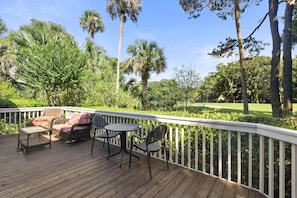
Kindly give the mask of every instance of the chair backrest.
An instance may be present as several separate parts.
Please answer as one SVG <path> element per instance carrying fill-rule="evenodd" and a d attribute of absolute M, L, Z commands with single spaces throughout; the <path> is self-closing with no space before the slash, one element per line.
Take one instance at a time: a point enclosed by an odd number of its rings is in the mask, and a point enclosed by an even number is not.
<path fill-rule="evenodd" d="M 58 117 L 62 117 L 63 110 L 60 108 L 45 108 L 42 115 L 45 116 L 51 116 Z"/>
<path fill-rule="evenodd" d="M 167 126 L 163 124 L 159 125 L 155 127 L 149 132 L 147 136 L 146 143 L 149 144 L 156 142 L 161 141 L 164 139 L 165 135 L 167 132 Z"/>
<path fill-rule="evenodd" d="M 94 128 L 103 128 L 108 124 L 103 117 L 99 116 L 100 115 L 95 115 L 92 120 L 92 124 Z"/>

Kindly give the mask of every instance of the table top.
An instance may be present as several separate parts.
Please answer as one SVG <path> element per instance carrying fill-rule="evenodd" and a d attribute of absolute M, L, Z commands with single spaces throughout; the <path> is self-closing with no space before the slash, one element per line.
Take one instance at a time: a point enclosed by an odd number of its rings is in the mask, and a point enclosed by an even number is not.
<path fill-rule="evenodd" d="M 132 131 L 136 131 L 140 129 L 141 127 L 141 126 L 137 124 L 123 123 L 118 123 L 114 124 L 110 124 L 105 126 L 106 131 L 107 130 L 114 131 L 123 132 Z"/>
<path fill-rule="evenodd" d="M 47 132 L 49 129 L 39 126 L 33 126 L 29 127 L 26 127 L 18 129 L 23 133 L 27 134 L 31 134 L 38 133 Z"/>

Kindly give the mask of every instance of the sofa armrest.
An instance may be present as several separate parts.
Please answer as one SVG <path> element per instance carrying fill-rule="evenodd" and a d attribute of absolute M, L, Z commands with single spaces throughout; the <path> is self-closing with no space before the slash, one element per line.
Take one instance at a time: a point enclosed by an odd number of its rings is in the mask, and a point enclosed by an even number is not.
<path fill-rule="evenodd" d="M 92 123 L 90 122 L 83 122 L 79 123 L 76 123 L 72 125 L 71 130 L 71 131 L 75 130 L 75 127 L 80 127 L 85 126 L 90 127 Z"/>
<path fill-rule="evenodd" d="M 64 123 L 68 122 L 69 119 L 61 118 L 55 118 L 52 123 L 52 125 L 59 124 L 66 124 Z"/>

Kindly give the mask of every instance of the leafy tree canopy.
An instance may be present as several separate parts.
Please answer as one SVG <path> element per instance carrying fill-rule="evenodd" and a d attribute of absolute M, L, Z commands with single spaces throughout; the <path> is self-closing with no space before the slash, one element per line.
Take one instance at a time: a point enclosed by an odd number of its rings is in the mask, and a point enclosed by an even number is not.
<path fill-rule="evenodd" d="M 34 90 L 37 94 L 45 96 L 49 105 L 77 105 L 82 98 L 81 90 L 81 80 L 86 62 L 86 58 L 77 46 L 73 39 L 73 37 L 64 30 L 61 26 L 51 22 L 45 22 L 34 20 L 32 20 L 30 25 L 21 26 L 19 30 L 11 35 L 17 53 L 18 69 L 17 74 L 27 88 L 28 87 Z"/>
<path fill-rule="evenodd" d="M 209 0 L 205 1 L 199 0 L 179 0 L 179 3 L 183 9 L 189 16 L 189 18 L 198 18 L 203 10 L 203 9 L 208 8 L 211 12 L 216 12 L 218 17 L 224 20 L 226 20 L 228 16 L 234 17 L 234 5 L 235 5 L 233 0 Z M 234 38 L 229 37 L 225 39 L 225 41 L 220 43 L 214 50 L 208 54 L 215 57 L 229 57 L 237 54 L 236 50 L 237 50 L 239 46 L 238 44 L 238 40 Z M 264 48 L 268 44 L 261 41 L 257 40 L 253 37 L 255 30 L 259 28 L 264 21 L 267 16 L 266 14 L 265 16 L 258 26 L 255 29 L 252 33 L 245 38 L 243 40 L 244 49 L 248 51 L 248 56 L 257 56 Z M 251 3 L 258 5 L 263 0 L 240 0 L 240 11 L 242 14 Z"/>
<path fill-rule="evenodd" d="M 82 27 L 83 31 L 87 30 L 91 38 L 94 38 L 94 34 L 99 31 L 102 32 L 104 31 L 105 27 L 103 22 L 101 18 L 101 15 L 94 10 L 86 10 L 83 14 L 80 19 L 80 26 Z"/>
<path fill-rule="evenodd" d="M 3 20 L 0 18 L 0 35 L 6 32 L 7 32 L 7 28 Z"/>

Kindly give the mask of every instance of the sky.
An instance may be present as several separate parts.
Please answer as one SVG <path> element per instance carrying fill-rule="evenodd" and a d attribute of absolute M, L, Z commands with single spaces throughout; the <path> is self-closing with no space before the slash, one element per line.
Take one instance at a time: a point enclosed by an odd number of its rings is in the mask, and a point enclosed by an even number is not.
<path fill-rule="evenodd" d="M 129 56 L 126 52 L 128 45 L 133 44 L 136 39 L 140 39 L 157 42 L 158 46 L 164 50 L 164 54 L 166 58 L 167 67 L 164 73 L 151 75 L 150 81 L 157 81 L 163 79 L 171 79 L 176 71 L 184 66 L 193 68 L 202 78 L 206 76 L 211 72 L 215 72 L 218 64 L 238 60 L 238 57 L 226 58 L 220 59 L 209 56 L 209 53 L 228 37 L 236 38 L 236 32 L 234 19 L 223 20 L 218 18 L 215 13 L 205 10 L 202 12 L 200 17 L 196 19 L 189 19 L 189 16 L 182 10 L 178 0 L 141 0 L 142 12 L 139 14 L 137 23 L 133 23 L 128 19 L 124 26 L 122 49 L 121 54 L 121 61 L 126 60 Z M 117 58 L 117 54 L 119 39 L 119 27 L 120 23 L 119 19 L 112 20 L 110 16 L 106 11 L 106 0 L 52 0 L 48 1 L 42 0 L 0 0 L 0 16 L 9 30 L 17 31 L 20 25 L 26 25 L 30 24 L 30 19 L 35 19 L 45 21 L 49 21 L 60 24 L 70 33 L 82 47 L 88 33 L 83 31 L 79 24 L 79 20 L 85 10 L 95 10 L 100 14 L 105 25 L 105 31 L 102 33 L 99 32 L 95 34 L 95 43 L 106 50 L 106 55 Z M 264 16 L 268 9 L 268 5 L 267 1 L 263 1 L 259 6 L 251 5 L 241 17 L 242 36 L 245 37 L 250 34 Z M 271 36 L 268 19 L 268 17 L 260 29 L 253 35 L 258 39 L 267 43 L 271 43 Z M 266 56 L 271 56 L 271 44 L 261 54 Z M 279 13 L 284 13 L 280 9 Z"/>

